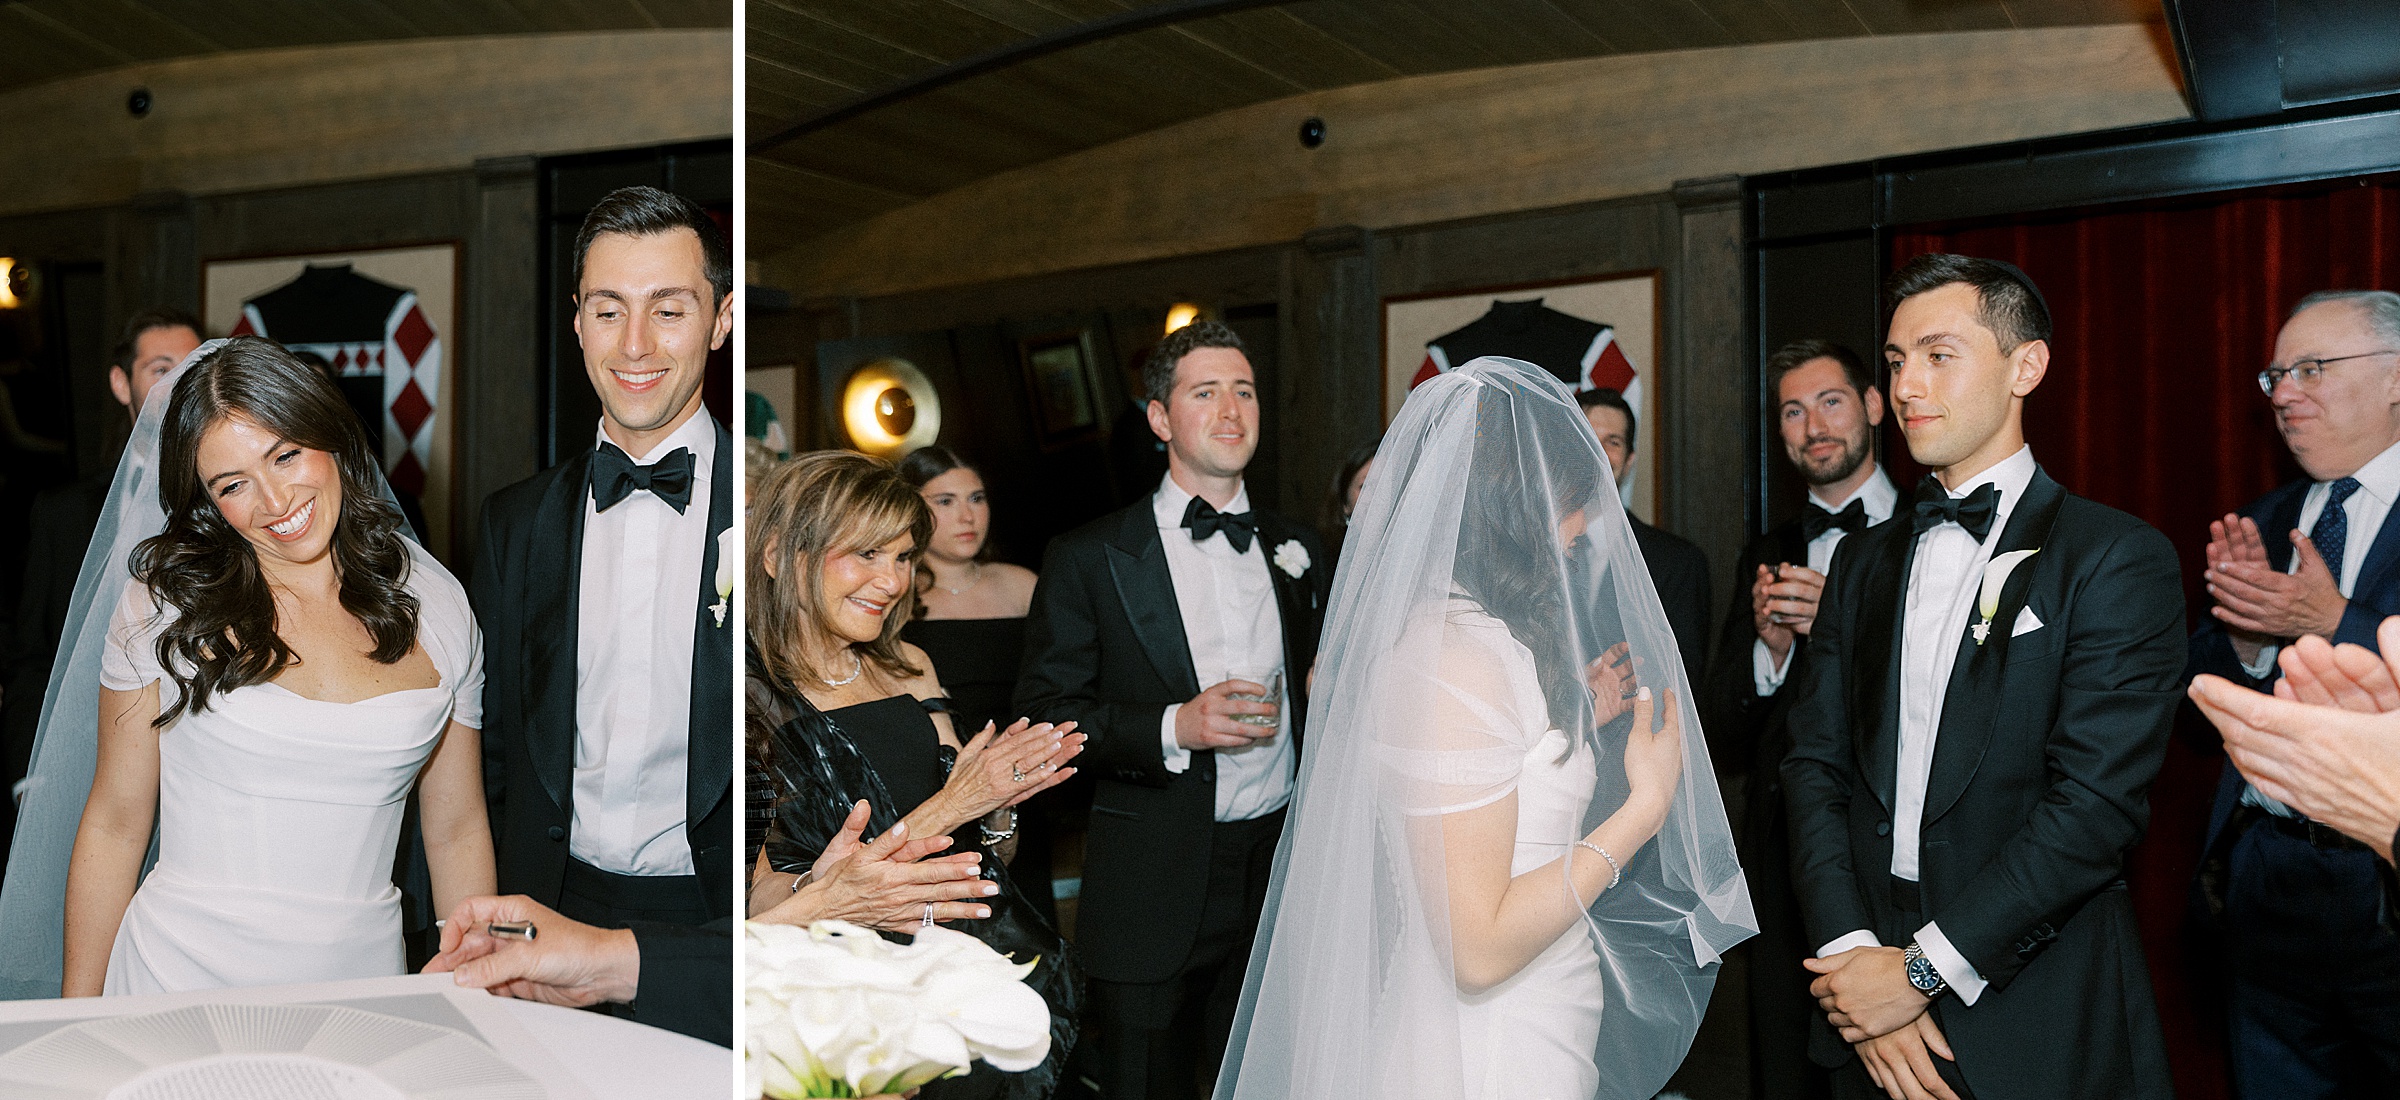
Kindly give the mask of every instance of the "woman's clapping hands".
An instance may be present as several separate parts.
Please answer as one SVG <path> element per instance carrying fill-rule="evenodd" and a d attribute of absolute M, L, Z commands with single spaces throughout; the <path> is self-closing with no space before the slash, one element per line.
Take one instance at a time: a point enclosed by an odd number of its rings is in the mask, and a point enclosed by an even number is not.
<path fill-rule="evenodd" d="M 860 801 L 819 857 L 809 881 L 789 897 L 751 919 L 771 923 L 805 924 L 818 920 L 837 919 L 891 931 L 914 931 L 929 914 L 936 922 L 989 917 L 991 908 L 980 901 L 1000 892 L 998 886 L 979 877 L 981 854 L 973 852 L 934 856 L 953 842 L 945 835 L 911 840 L 905 821 L 871 841 L 861 841 L 870 814 L 869 803 Z"/>
<path fill-rule="evenodd" d="M 996 730 L 992 722 L 967 742 L 958 755 L 949 779 L 939 796 L 948 803 L 949 815 L 962 822 L 976 819 L 999 809 L 1013 806 L 1071 776 L 1077 770 L 1065 764 L 1081 751 L 1088 736 L 1074 731 L 1075 722 L 1035 724 L 1021 718 L 1005 730 Z"/>

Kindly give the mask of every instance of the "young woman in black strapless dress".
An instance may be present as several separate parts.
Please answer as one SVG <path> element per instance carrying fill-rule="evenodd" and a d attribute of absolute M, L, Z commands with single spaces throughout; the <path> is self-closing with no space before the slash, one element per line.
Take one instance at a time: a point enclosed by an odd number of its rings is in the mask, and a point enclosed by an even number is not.
<path fill-rule="evenodd" d="M 960 729 L 979 729 L 987 720 L 1005 726 L 1014 718 L 1013 697 L 1022 657 L 1024 627 L 1037 577 L 1031 569 L 992 560 L 991 508 L 980 472 L 947 448 L 937 445 L 917 449 L 898 465 L 900 475 L 916 486 L 934 516 L 934 533 L 917 559 L 917 611 L 903 628 L 902 639 L 921 648 L 940 670 Z M 1008 858 L 1011 873 L 1024 887 L 1027 898 L 1054 926 L 1058 921 L 1052 893 L 1054 823 L 1063 791 L 1033 800 L 1019 808 L 1015 852 Z"/>
<path fill-rule="evenodd" d="M 1047 725 L 981 723 L 962 745 L 934 662 L 898 634 L 914 606 L 916 550 L 933 536 L 933 517 L 914 488 L 882 461 L 846 452 L 804 454 L 769 477 L 751 506 L 748 623 L 751 636 L 748 721 L 755 783 L 770 792 L 771 820 L 753 878 L 750 909 L 755 919 L 777 919 L 777 909 L 801 899 L 809 871 L 828 851 L 857 801 L 870 803 L 869 837 L 905 824 L 910 839 L 950 836 L 952 852 L 978 851 L 991 893 L 980 899 L 924 903 L 913 913 L 865 903 L 838 915 L 897 934 L 947 920 L 1019 960 L 1042 959 L 1028 981 L 1052 1006 L 1054 1043 L 1050 1061 L 1024 1074 L 1002 1074 L 980 1064 L 970 1077 L 934 1082 L 920 1100 L 1030 1099 L 1047 1096 L 1074 1038 L 1076 972 L 1065 944 L 1005 871 L 1014 806 L 1071 775 L 1084 735 Z"/>

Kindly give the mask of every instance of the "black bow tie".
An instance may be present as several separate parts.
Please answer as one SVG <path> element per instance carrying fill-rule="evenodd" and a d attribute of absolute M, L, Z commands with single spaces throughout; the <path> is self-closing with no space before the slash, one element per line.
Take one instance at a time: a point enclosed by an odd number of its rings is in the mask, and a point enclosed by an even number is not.
<path fill-rule="evenodd" d="M 689 448 L 678 448 L 654 464 L 637 466 L 625 452 L 612 444 L 603 443 L 593 455 L 590 464 L 590 485 L 596 511 L 605 512 L 638 490 L 647 490 L 680 513 L 685 512 L 691 499 L 695 459 Z"/>
<path fill-rule="evenodd" d="M 1952 497 L 1935 476 L 1928 474 L 1918 485 L 1915 497 L 1913 527 L 1914 533 L 1922 533 L 1946 522 L 1956 522 L 1980 542 L 1987 536 L 1997 512 L 2001 493 L 1995 484 L 1985 483 L 1963 498 Z"/>
<path fill-rule="evenodd" d="M 1203 541 L 1212 535 L 1222 532 L 1236 553 L 1247 553 L 1256 534 L 1257 526 L 1254 512 L 1222 513 L 1203 499 L 1194 496 L 1187 506 L 1181 525 L 1189 530 L 1195 542 Z"/>
<path fill-rule="evenodd" d="M 1869 525 L 1862 500 L 1854 500 L 1837 513 L 1820 507 L 1812 506 L 1806 509 L 1802 522 L 1804 543 L 1809 543 L 1836 527 L 1846 533 L 1856 533 Z"/>

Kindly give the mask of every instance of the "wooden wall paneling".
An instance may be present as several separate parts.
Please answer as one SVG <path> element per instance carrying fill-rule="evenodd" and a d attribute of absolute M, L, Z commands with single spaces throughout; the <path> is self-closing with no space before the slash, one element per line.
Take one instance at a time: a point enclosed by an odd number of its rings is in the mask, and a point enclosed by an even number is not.
<path fill-rule="evenodd" d="M 470 567 L 480 536 L 481 503 L 490 493 L 536 473 L 535 450 L 527 445 L 527 426 L 540 422 L 540 395 L 529 366 L 539 361 L 542 323 L 538 157 L 522 156 L 480 160 L 475 167 L 474 220 L 463 259 L 467 271 L 462 296 L 463 354 L 452 356 L 458 366 L 455 468 L 454 546 L 451 560 Z"/>
<path fill-rule="evenodd" d="M 957 353 L 949 391 L 945 393 L 944 441 L 982 469 L 992 498 L 994 551 L 1002 559 L 1038 569 L 1047 538 L 1111 510 L 1116 504 L 1101 433 L 1045 452 L 1035 430 L 1033 402 L 1025 382 L 1020 357 L 1020 340 L 1082 329 L 1104 337 L 1098 314 L 1080 313 L 959 327 L 951 333 Z"/>
<path fill-rule="evenodd" d="M 1291 353 L 1283 391 L 1284 511 L 1290 518 L 1315 526 L 1329 487 L 1350 451 L 1379 437 L 1383 429 L 1380 350 L 1382 288 L 1378 274 L 1385 245 L 1376 235 L 1353 226 L 1312 232 L 1291 255 Z"/>
<path fill-rule="evenodd" d="M 858 299 L 860 334 L 891 334 L 950 327 L 960 324 L 1126 306 L 1155 307 L 1163 321 L 1165 307 L 1181 300 L 1215 306 L 1280 301 L 1281 246 L 1177 257 L 1172 259 Z"/>
<path fill-rule="evenodd" d="M 0 135 L 12 152 L 0 165 L 0 214 L 118 204 L 150 190 L 221 194 L 436 171 L 466 171 L 480 157 L 569 152 L 728 136 L 732 130 L 730 29 L 441 38 L 242 52 L 131 65 L 0 93 Z M 154 93 L 148 116 L 134 119 L 125 109 L 126 92 L 137 85 Z"/>
<path fill-rule="evenodd" d="M 1732 505 L 1749 497 L 1749 457 L 1758 448 L 1757 377 L 1743 340 L 1749 309 L 1746 301 L 1743 194 L 1738 176 L 1679 182 L 1673 194 L 1680 216 L 1680 258 L 1661 293 L 1668 304 L 1669 358 L 1675 365 L 1659 398 L 1668 435 L 1661 441 L 1670 476 L 1665 511 L 1667 525 L 1699 546 L 1710 557 L 1712 585 L 1726 585 L 1749 533 L 1747 509 Z"/>

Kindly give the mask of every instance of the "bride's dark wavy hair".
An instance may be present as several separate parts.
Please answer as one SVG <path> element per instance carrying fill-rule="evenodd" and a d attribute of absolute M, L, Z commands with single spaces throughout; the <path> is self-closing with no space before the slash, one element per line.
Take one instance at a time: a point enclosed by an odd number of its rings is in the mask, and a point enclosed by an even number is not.
<path fill-rule="evenodd" d="M 1541 399 L 1516 386 L 1487 382 L 1479 391 L 1476 438 L 1459 533 L 1454 583 L 1531 651 L 1553 725 L 1571 730 L 1587 699 L 1578 662 L 1580 609 L 1567 607 L 1567 594 L 1581 580 L 1567 550 L 1558 544 L 1560 519 L 1590 505 L 1598 479 L 1610 475 L 1594 456 L 1574 447 L 1535 446 L 1532 403 Z M 1557 413 L 1562 418 L 1576 415 L 1570 404 Z"/>
<path fill-rule="evenodd" d="M 158 603 L 177 612 L 156 640 L 156 658 L 180 694 L 152 723 L 162 729 L 184 713 L 205 711 L 211 695 L 271 681 L 296 659 L 276 630 L 276 608 L 255 549 L 221 514 L 198 471 L 197 449 L 206 431 L 231 418 L 244 418 L 296 445 L 329 453 L 336 459 L 342 496 L 331 545 L 342 606 L 366 628 L 376 643 L 370 658 L 387 665 L 405 658 L 417 641 L 419 602 L 405 587 L 412 561 L 401 532 L 405 520 L 379 489 L 379 466 L 357 416 L 328 377 L 269 340 L 246 336 L 234 339 L 193 365 L 174 391 L 162 428 L 158 470 L 165 529 L 134 548 L 130 571 Z"/>

